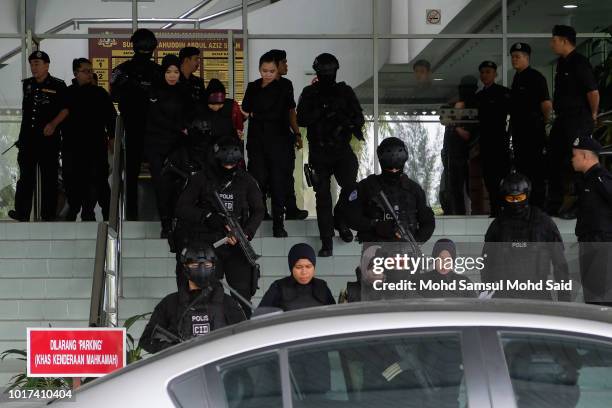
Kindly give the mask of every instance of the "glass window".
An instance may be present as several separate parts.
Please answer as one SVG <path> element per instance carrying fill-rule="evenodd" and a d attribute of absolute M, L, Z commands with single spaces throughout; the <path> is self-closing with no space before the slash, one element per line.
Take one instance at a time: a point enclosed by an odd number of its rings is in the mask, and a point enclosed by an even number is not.
<path fill-rule="evenodd" d="M 14 194 L 18 176 L 17 155 L 18 149 L 14 147 L 10 148 L 17 140 L 19 135 L 21 120 L 22 84 L 22 52 L 17 52 L 14 56 L 6 57 L 0 64 L 0 108 L 0 153 L 7 152 L 0 156 L 0 220 L 8 217 L 7 212 L 14 208 Z M 0 56 L 5 55 L 12 51 L 21 47 L 20 41 L 15 39 L 0 39 Z M 26 75 L 30 77 L 29 65 L 26 69 Z"/>
<path fill-rule="evenodd" d="M 248 15 L 248 27 L 250 35 L 266 34 L 372 34 L 372 0 L 284 0 L 260 7 L 250 7 Z"/>
<path fill-rule="evenodd" d="M 378 0 L 378 16 L 389 23 L 385 24 L 379 23 L 379 34 L 448 34 L 452 33 L 469 34 L 496 34 L 501 33 L 501 0 L 460 0 L 433 2 L 426 0 Z"/>
<path fill-rule="evenodd" d="M 463 364 L 459 334 L 432 334 L 434 335 L 404 336 L 351 340 L 315 346 L 299 347 L 289 352 L 289 360 L 294 407 L 404 407 L 415 407 L 432 406 L 441 407 L 465 405 L 466 397 L 463 381 Z"/>
<path fill-rule="evenodd" d="M 507 364 L 518 408 L 540 408 L 609 407 L 612 400 L 612 344 L 574 337 L 548 334 L 514 333 L 502 333 L 501 338 Z"/>
<path fill-rule="evenodd" d="M 101 24 L 90 21 L 84 24 L 82 20 L 117 18 L 131 19 L 132 13 L 132 6 L 131 2 L 102 1 L 88 2 L 86 9 L 84 9 L 82 0 L 48 0 L 43 2 L 35 2 L 36 6 L 36 10 L 32 15 L 35 25 L 32 30 L 39 34 L 44 33 L 60 33 L 64 34 L 85 33 L 87 32 L 88 27 L 119 27 L 119 25 L 107 23 Z M 127 22 L 122 25 L 124 27 L 131 27 L 131 23 Z"/>
<path fill-rule="evenodd" d="M 466 182 L 465 201 L 471 215 L 488 213 L 488 200 L 482 177 L 477 146 L 477 117 L 463 119 L 465 129 L 471 130 L 470 139 L 462 145 L 454 142 L 453 123 L 443 120 L 448 126 L 442 125 L 440 108 L 455 107 L 460 98 L 460 89 L 466 89 L 463 106 L 469 109 L 475 108 L 474 93 L 484 85 L 479 81 L 479 64 L 487 59 L 498 64 L 496 83 L 503 83 L 501 40 L 493 39 L 419 39 L 415 40 L 381 40 L 378 47 L 379 73 L 378 99 L 379 103 L 379 126 L 378 143 L 388 136 L 395 136 L 405 141 L 409 149 L 409 158 L 405 169 L 408 175 L 423 187 L 429 203 L 438 215 L 443 214 L 440 199 L 446 173 L 442 172 L 446 165 L 441 161 L 445 137 L 449 146 L 469 150 L 469 178 Z M 396 41 L 408 42 L 401 46 Z"/>
<path fill-rule="evenodd" d="M 255 408 L 282 407 L 282 391 L 278 358 L 275 353 L 263 356 L 240 360 L 220 365 L 218 369 L 228 408 L 248 407 Z"/>
<path fill-rule="evenodd" d="M 597 0 L 582 0 L 578 1 L 566 0 L 539 0 L 537 1 L 508 1 L 508 26 L 509 32 L 522 33 L 551 33 L 552 27 L 556 24 L 573 25 L 578 32 L 588 33 L 593 32 L 600 32 L 609 26 L 612 12 L 612 2 Z"/>

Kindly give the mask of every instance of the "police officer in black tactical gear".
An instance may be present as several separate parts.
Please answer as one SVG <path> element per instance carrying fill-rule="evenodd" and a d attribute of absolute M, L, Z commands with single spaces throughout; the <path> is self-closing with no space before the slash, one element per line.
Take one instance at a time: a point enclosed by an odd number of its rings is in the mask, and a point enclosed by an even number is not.
<path fill-rule="evenodd" d="M 491 216 L 497 216 L 500 211 L 499 188 L 501 181 L 508 173 L 510 169 L 509 138 L 506 129 L 507 117 L 509 113 L 511 93 L 509 89 L 494 82 L 497 75 L 497 65 L 492 61 L 484 61 L 479 65 L 480 79 L 484 86 L 476 94 L 479 124 L 478 129 L 478 139 L 484 182 L 488 192 L 491 211 Z"/>
<path fill-rule="evenodd" d="M 502 212 L 490 225 L 486 233 L 483 254 L 485 259 L 481 277 L 482 282 L 504 282 L 504 290 L 495 292 L 494 297 L 509 297 L 548 300 L 552 300 L 551 291 L 546 289 L 546 282 L 552 265 L 554 278 L 557 283 L 569 282 L 568 266 L 564 253 L 564 245 L 557 226 L 548 215 L 537 207 L 530 204 L 531 183 L 525 176 L 513 170 L 501 183 L 500 192 L 502 199 Z M 509 290 L 506 283 L 512 281 L 544 283 L 543 290 Z M 571 291 L 562 290 L 558 292 L 558 300 L 569 301 Z"/>
<path fill-rule="evenodd" d="M 126 167 L 126 215 L 128 220 L 138 220 L 138 178 L 143 158 L 148 102 L 152 85 L 156 82 L 161 80 L 161 67 L 151 60 L 154 51 L 158 43 L 154 33 L 147 29 L 137 29 L 132 36 L 131 40 L 135 54 L 132 59 L 119 65 L 113 70 L 111 78 L 111 96 L 119 105 L 119 110 L 124 120 L 125 129 Z"/>
<path fill-rule="evenodd" d="M 253 275 L 256 271 L 251 267 L 235 237 L 229 236 L 227 222 L 221 215 L 214 198 L 214 191 L 218 193 L 225 207 L 237 220 L 249 240 L 253 238 L 264 216 L 264 209 L 259 188 L 253 177 L 237 166 L 242 158 L 239 143 L 233 138 L 226 138 L 217 142 L 213 148 L 213 160 L 208 168 L 194 175 L 177 202 L 176 210 L 177 224 L 175 242 L 175 247 L 179 248 L 189 243 L 215 243 L 227 236 L 227 243 L 214 250 L 222 262 L 221 277 L 224 272 L 228 283 L 245 299 L 250 300 L 257 290 L 257 277 Z M 250 317 L 250 309 L 244 304 L 246 313 Z"/>
<path fill-rule="evenodd" d="M 590 137 L 582 137 L 574 140 L 572 163 L 574 170 L 583 174 L 582 187 L 579 193 L 577 220 L 575 228 L 575 233 L 578 238 L 580 258 L 580 270 L 585 302 L 597 304 L 612 305 L 612 263 L 609 257 L 612 247 L 612 182 L 612 175 L 606 168 L 599 164 L 598 155 L 602 146 L 594 139 Z"/>
<path fill-rule="evenodd" d="M 114 137 L 116 112 L 109 94 L 105 89 L 92 83 L 92 63 L 86 58 L 73 59 L 73 70 L 75 77 L 67 92 L 67 103 L 69 115 L 63 126 L 62 155 L 62 175 L 70 208 L 66 219 L 74 221 L 80 212 L 82 221 L 95 221 L 94 207 L 99 201 L 104 219 L 108 221 L 110 202 L 110 188 L 108 182 L 109 171 L 108 160 L 108 147 Z"/>
<path fill-rule="evenodd" d="M 600 99 L 597 81 L 588 58 L 576 52 L 576 32 L 573 27 L 562 25 L 556 25 L 553 29 L 551 41 L 551 47 L 554 53 L 558 55 L 554 85 L 553 105 L 555 113 L 555 119 L 550 136 L 549 151 L 550 155 L 549 198 L 547 208 L 549 214 L 558 214 L 563 218 L 575 218 L 575 213 L 572 207 L 575 202 L 577 193 L 573 182 L 577 181 L 570 164 L 572 143 L 577 138 L 590 136 L 596 122 Z"/>
<path fill-rule="evenodd" d="M 512 141 L 516 170 L 529 178 L 533 184 L 533 191 L 529 204 L 541 207 L 544 206 L 546 170 L 545 153 L 546 135 L 545 124 L 550 121 L 552 109 L 547 83 L 545 78 L 541 73 L 530 66 L 531 47 L 525 43 L 514 43 L 510 50 L 512 65 L 516 71 L 511 88 L 511 105 L 510 109 Z"/>
<path fill-rule="evenodd" d="M 387 197 L 403 227 L 411 232 L 417 242 L 426 242 L 434 232 L 435 222 L 433 211 L 427 204 L 425 194 L 422 188 L 405 174 L 403 170 L 408 157 L 408 152 L 403 141 L 395 137 L 390 137 L 383 140 L 377 149 L 377 153 L 382 171 L 380 175 L 371 175 L 359 182 L 355 189 L 348 195 L 347 216 L 350 227 L 358 231 L 358 237 L 361 242 L 394 241 L 399 241 L 400 237 L 393 216 L 385 212 L 379 200 L 379 191 L 383 191 Z"/>
<path fill-rule="evenodd" d="M 181 273 L 186 277 L 186 285 L 179 288 L 178 292 L 167 295 L 155 308 L 139 342 L 139 346 L 151 353 L 155 353 L 180 342 L 187 340 L 193 337 L 206 335 L 210 332 L 245 320 L 245 315 L 240 305 L 231 297 L 225 293 L 216 273 L 218 262 L 211 245 L 191 245 L 183 250 L 180 255 L 181 263 Z"/>
<path fill-rule="evenodd" d="M 198 48 L 189 46 L 181 49 L 178 56 L 180 65 L 180 81 L 184 83 L 188 88 L 193 102 L 198 103 L 205 101 L 206 90 L 203 79 L 194 73 L 198 72 L 200 61 L 200 51 Z"/>
<path fill-rule="evenodd" d="M 297 111 L 298 124 L 307 128 L 307 136 L 309 143 L 309 163 L 316 174 L 316 183 L 313 187 L 316 195 L 317 218 L 322 246 L 319 255 L 324 257 L 333 255 L 333 246 L 334 226 L 338 231 L 343 241 L 351 242 L 353 237 L 346 220 L 344 207 L 346 199 L 341 195 L 332 213 L 331 178 L 332 174 L 345 193 L 356 181 L 358 166 L 358 160 L 349 143 L 353 135 L 363 142 L 362 127 L 365 123 L 360 104 L 352 88 L 343 82 L 336 82 L 336 73 L 340 66 L 336 57 L 328 53 L 323 53 L 314 60 L 313 67 L 318 79 L 315 83 L 304 88 L 299 100 Z"/>
<path fill-rule="evenodd" d="M 50 58 L 45 52 L 35 51 L 28 58 L 33 76 L 23 81 L 22 121 L 17 146 L 19 150 L 17 160 L 20 171 L 20 176 L 16 186 L 15 201 L 15 209 L 9 211 L 8 215 L 18 221 L 29 221 L 36 178 L 36 167 L 40 166 L 41 176 L 41 216 L 44 221 L 52 221 L 56 218 L 58 173 L 60 142 L 60 125 L 68 115 L 66 107 L 66 86 L 63 81 L 48 74 Z"/>
<path fill-rule="evenodd" d="M 298 243 L 291 248 L 288 254 L 288 264 L 291 275 L 287 277 L 277 280 L 273 283 L 265 294 L 260 303 L 259 307 L 275 307 L 287 311 L 325 305 L 335 304 L 334 299 L 325 281 L 314 277 L 316 264 L 316 256 L 314 250 L 310 245 L 303 243 Z"/>

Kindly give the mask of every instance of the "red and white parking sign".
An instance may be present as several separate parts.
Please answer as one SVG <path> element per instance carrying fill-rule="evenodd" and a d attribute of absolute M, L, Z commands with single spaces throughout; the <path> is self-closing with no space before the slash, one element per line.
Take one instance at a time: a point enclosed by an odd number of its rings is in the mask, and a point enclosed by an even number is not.
<path fill-rule="evenodd" d="M 125 340 L 126 336 L 126 328 L 89 328 L 79 329 L 57 328 L 27 328 L 27 377 L 99 377 L 126 366 Z"/>

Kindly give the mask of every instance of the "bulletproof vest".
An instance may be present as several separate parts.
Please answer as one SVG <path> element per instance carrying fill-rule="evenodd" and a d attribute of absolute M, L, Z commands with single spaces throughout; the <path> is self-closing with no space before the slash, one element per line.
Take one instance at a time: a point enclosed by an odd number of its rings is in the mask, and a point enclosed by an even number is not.
<path fill-rule="evenodd" d="M 281 297 L 280 306 L 285 311 L 296 310 L 311 307 L 321 306 L 326 304 L 327 285 L 325 281 L 315 278 L 314 277 L 309 285 L 302 285 L 296 282 L 294 278 L 290 276 L 281 280 L 279 284 L 281 291 Z"/>
<path fill-rule="evenodd" d="M 322 110 L 322 116 L 315 126 L 315 133 L 306 135 L 311 139 L 313 143 L 322 146 L 329 146 L 334 147 L 346 145 L 350 142 L 352 135 L 350 128 L 351 124 L 350 119 L 356 112 L 350 112 L 350 107 L 346 99 L 344 89 L 347 85 L 343 82 L 334 84 L 330 87 L 318 87 L 319 92 L 316 94 L 317 104 Z"/>
<path fill-rule="evenodd" d="M 179 310 L 183 317 L 180 323 L 179 332 L 183 339 L 188 339 L 193 337 L 205 335 L 212 331 L 223 327 L 227 325 L 226 318 L 223 307 L 224 293 L 222 289 L 217 288 L 211 293 L 202 297 L 197 303 L 193 305 L 183 314 L 188 304 L 183 305 Z"/>
<path fill-rule="evenodd" d="M 517 279 L 522 281 L 546 278 L 550 272 L 550 257 L 547 245 L 553 245 L 547 241 L 548 232 L 544 226 L 539 209 L 530 206 L 529 215 L 523 218 L 519 218 L 503 216 L 499 217 L 500 227 L 499 243 L 495 243 L 495 253 L 487 254 L 489 258 L 493 257 L 493 261 L 497 270 L 496 276 L 506 279 Z M 525 293 L 519 296 L 527 296 Z M 538 298 L 542 297 L 536 294 Z"/>
<path fill-rule="evenodd" d="M 413 234 L 418 230 L 417 207 L 416 194 L 412 189 L 407 175 L 402 174 L 398 183 L 393 185 L 383 182 L 381 175 L 371 175 L 366 178 L 367 197 L 369 198 L 366 209 L 366 215 L 368 218 L 382 220 L 393 220 L 392 214 L 386 212 L 380 201 L 378 193 L 382 188 L 403 227 L 409 230 Z"/>
<path fill-rule="evenodd" d="M 227 136 L 236 136 L 232 120 L 233 100 L 225 100 L 223 107 L 219 111 L 215 112 L 211 112 L 210 119 L 211 123 L 212 137 L 214 141 Z"/>

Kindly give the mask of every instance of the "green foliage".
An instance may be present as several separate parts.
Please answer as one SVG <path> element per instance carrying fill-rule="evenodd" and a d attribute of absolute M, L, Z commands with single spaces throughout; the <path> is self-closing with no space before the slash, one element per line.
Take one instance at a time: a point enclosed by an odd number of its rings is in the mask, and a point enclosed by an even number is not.
<path fill-rule="evenodd" d="M 71 377 L 60 377 L 54 378 L 48 377 L 32 378 L 27 376 L 26 372 L 21 372 L 10 378 L 6 391 L 16 388 L 37 389 L 72 388 L 73 380 Z M 151 312 L 133 316 L 127 319 L 123 325 L 126 329 L 126 350 L 127 356 L 126 360 L 128 365 L 143 358 L 143 350 L 135 342 L 134 338 L 129 332 L 130 328 L 139 320 L 148 318 Z M 9 358 L 26 362 L 27 360 L 27 354 L 26 350 L 20 349 L 9 349 L 0 353 L 0 361 L 4 360 L 8 357 Z M 92 379 L 85 379 L 83 383 L 90 381 Z"/>

